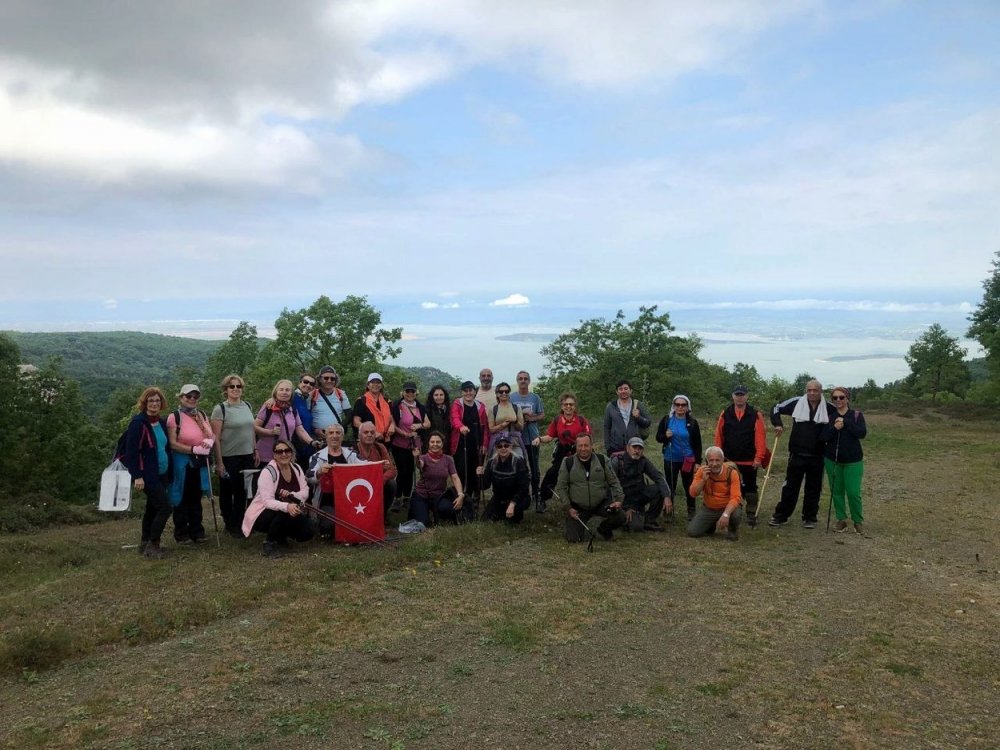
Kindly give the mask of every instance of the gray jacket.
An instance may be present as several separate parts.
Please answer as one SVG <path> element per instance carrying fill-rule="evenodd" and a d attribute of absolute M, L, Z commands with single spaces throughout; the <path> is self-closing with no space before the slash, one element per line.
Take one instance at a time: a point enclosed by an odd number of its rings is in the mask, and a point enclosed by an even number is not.
<path fill-rule="evenodd" d="M 630 417 L 628 425 L 624 423 L 616 398 L 607 405 L 604 416 L 603 429 L 603 436 L 605 449 L 608 454 L 624 451 L 628 440 L 633 437 L 641 437 L 640 429 L 646 430 L 650 427 L 652 420 L 643 402 L 633 398 L 633 408 L 638 404 L 639 418 Z"/>

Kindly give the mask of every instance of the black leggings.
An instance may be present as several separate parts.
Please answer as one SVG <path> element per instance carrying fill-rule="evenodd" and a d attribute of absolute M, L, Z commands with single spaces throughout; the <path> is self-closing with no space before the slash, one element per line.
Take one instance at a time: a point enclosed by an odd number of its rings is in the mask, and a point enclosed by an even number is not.
<path fill-rule="evenodd" d="M 694 475 L 694 471 L 686 472 L 681 470 L 682 462 L 675 462 L 665 459 L 664 462 L 664 472 L 671 489 L 672 488 L 675 501 L 678 495 L 677 488 L 678 475 L 680 477 L 685 496 L 687 508 L 692 511 L 695 507 L 695 502 L 696 498 L 691 495 L 690 488 Z"/>
<path fill-rule="evenodd" d="M 159 543 L 165 526 L 171 515 L 172 507 L 166 490 L 167 476 L 163 475 L 156 485 L 146 484 L 144 490 L 146 498 L 146 504 L 141 526 L 142 542 L 151 541 Z"/>

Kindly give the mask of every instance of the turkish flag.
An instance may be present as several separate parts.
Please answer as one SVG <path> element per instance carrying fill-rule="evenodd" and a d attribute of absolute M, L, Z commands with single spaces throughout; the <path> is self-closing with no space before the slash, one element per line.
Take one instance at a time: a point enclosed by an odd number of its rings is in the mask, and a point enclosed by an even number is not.
<path fill-rule="evenodd" d="M 383 466 L 381 462 L 367 462 L 356 464 L 333 464 L 334 515 L 340 523 L 335 524 L 334 541 L 344 543 L 370 543 L 373 537 L 382 541 L 385 537 L 383 521 Z M 350 527 L 355 527 L 364 533 L 357 533 Z"/>

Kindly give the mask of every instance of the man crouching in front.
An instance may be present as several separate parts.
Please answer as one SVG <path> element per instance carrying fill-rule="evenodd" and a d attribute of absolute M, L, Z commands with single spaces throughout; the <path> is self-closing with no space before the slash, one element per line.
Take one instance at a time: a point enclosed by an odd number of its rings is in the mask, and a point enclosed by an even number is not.
<path fill-rule="evenodd" d="M 613 529 L 622 527 L 625 522 L 625 514 L 622 508 L 624 497 L 623 491 L 616 475 L 610 468 L 604 455 L 594 453 L 590 434 L 579 434 L 576 439 L 576 455 L 564 458 L 559 470 L 556 493 L 566 504 L 565 538 L 570 542 L 582 542 L 587 531 L 586 523 L 596 514 L 604 519 L 597 528 L 598 533 L 605 541 L 613 541 Z"/>
<path fill-rule="evenodd" d="M 738 539 L 738 531 L 742 519 L 740 474 L 734 465 L 725 463 L 725 457 L 721 448 L 712 445 L 705 452 L 705 463 L 696 473 L 691 485 L 691 496 L 703 495 L 703 502 L 694 517 L 687 526 L 687 536 L 697 537 L 725 531 L 729 540 L 734 541 Z"/>

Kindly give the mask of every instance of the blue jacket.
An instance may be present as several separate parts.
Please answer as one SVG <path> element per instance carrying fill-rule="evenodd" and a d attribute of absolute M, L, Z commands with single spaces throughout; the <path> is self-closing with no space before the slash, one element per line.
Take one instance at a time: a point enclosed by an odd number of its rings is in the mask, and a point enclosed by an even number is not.
<path fill-rule="evenodd" d="M 146 414 L 138 414 L 132 418 L 126 432 L 126 444 L 124 462 L 133 479 L 142 478 L 146 485 L 160 485 L 156 440 L 148 418 Z M 168 463 L 167 482 L 172 472 L 172 451 L 167 446 Z M 166 435 L 166 419 L 160 416 L 159 421 L 161 427 Z"/>

